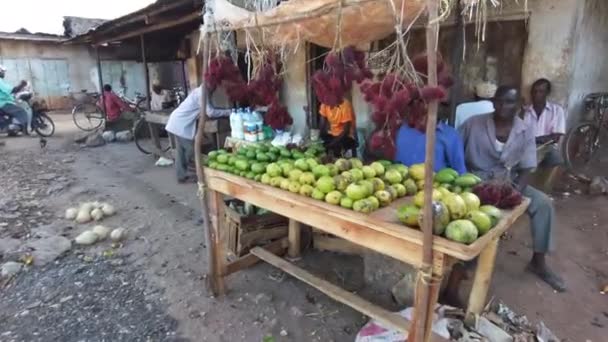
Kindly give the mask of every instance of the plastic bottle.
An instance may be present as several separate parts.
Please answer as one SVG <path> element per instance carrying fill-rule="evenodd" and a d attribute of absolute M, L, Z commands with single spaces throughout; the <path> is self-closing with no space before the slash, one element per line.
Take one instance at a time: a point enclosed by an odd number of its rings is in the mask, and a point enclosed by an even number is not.
<path fill-rule="evenodd" d="M 257 141 L 264 141 L 265 139 L 263 128 L 263 120 L 262 116 L 259 111 L 254 111 L 253 116 L 254 120 L 256 124 L 257 132 Z"/>
<path fill-rule="evenodd" d="M 234 110 L 234 108 L 230 116 L 231 136 L 236 139 L 242 140 L 244 139 L 243 122 L 243 117 L 240 111 L 241 110 Z"/>
<path fill-rule="evenodd" d="M 247 108 L 243 116 L 244 136 L 244 140 L 250 142 L 256 142 L 257 140 L 257 125 L 252 114 L 251 113 L 251 109 Z"/>

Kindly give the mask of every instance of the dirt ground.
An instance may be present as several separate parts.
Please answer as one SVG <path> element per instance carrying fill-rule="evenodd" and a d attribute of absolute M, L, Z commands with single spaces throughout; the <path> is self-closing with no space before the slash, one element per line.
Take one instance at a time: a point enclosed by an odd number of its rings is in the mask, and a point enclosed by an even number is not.
<path fill-rule="evenodd" d="M 59 129 L 43 150 L 36 137 L 0 138 L 6 145 L 0 148 L 0 175 L 0 251 L 8 245 L 21 247 L 17 253 L 6 253 L 0 261 L 17 260 L 29 251 L 34 255 L 34 264 L 6 283 L 0 282 L 0 341 L 260 341 L 272 335 L 274 341 L 353 341 L 358 330 L 366 321 L 365 317 L 266 265 L 259 265 L 228 277 L 229 294 L 222 298 L 211 298 L 204 289 L 205 252 L 199 203 L 193 185 L 176 185 L 173 168 L 156 168 L 152 157 L 141 154 L 133 144 L 113 144 L 86 150 L 71 142 L 75 129 L 68 115 L 53 115 Z M 543 321 L 558 336 L 569 341 L 608 341 L 608 296 L 600 294 L 600 287 L 608 283 L 608 212 L 602 210 L 608 203 L 606 198 L 572 194 L 567 197 L 556 197 L 557 219 L 556 251 L 550 259 L 551 264 L 567 281 L 568 293 L 558 294 L 523 270 L 530 255 L 530 240 L 527 218 L 521 219 L 500 246 L 491 294 L 534 322 Z M 112 248 L 108 241 L 86 248 L 62 245 L 64 239 L 68 241 L 92 225 L 79 225 L 62 218 L 65 208 L 92 200 L 109 201 L 118 208 L 118 214 L 102 221 L 108 227 L 125 227 L 129 237 L 119 248 Z M 361 258 L 328 253 L 306 252 L 304 261 L 308 267 L 347 288 L 364 292 Z M 36 244 L 52 236 L 61 248 L 62 255 L 40 266 L 45 257 L 34 253 Z"/>

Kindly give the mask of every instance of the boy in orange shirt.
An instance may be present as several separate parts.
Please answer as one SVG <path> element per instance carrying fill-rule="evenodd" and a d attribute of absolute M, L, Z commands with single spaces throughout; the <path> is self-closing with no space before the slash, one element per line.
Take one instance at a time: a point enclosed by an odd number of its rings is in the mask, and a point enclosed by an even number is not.
<path fill-rule="evenodd" d="M 355 117 L 351 103 L 345 99 L 340 105 L 333 107 L 323 104 L 321 104 L 319 112 L 321 116 L 320 130 L 322 139 L 327 150 L 335 156 L 341 156 L 343 152 L 356 147 L 355 132 L 356 125 L 355 122 Z"/>

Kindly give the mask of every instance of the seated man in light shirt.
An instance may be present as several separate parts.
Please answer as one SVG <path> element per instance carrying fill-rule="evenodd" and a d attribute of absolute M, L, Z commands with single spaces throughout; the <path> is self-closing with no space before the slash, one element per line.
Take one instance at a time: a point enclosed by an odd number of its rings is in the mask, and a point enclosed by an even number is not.
<path fill-rule="evenodd" d="M 164 108 L 164 104 L 170 102 L 169 94 L 167 90 L 162 88 L 159 82 L 155 81 L 152 86 L 151 99 L 150 106 L 152 111 L 162 111 Z"/>
<path fill-rule="evenodd" d="M 475 86 L 475 93 L 476 101 L 472 102 L 462 103 L 456 107 L 455 120 L 455 128 L 457 129 L 466 121 L 470 118 L 477 115 L 492 113 L 494 109 L 491 99 L 493 98 L 497 88 L 495 84 L 488 82 L 480 83 Z"/>
<path fill-rule="evenodd" d="M 197 126 L 197 120 L 201 111 L 202 86 L 200 86 L 190 93 L 186 98 L 171 114 L 165 128 L 170 133 L 176 137 L 177 144 L 176 159 L 175 164 L 178 183 L 196 182 L 196 176 L 188 173 L 188 166 L 194 155 L 194 142 Z M 207 106 L 207 116 L 211 118 L 228 117 L 231 113 L 231 109 L 218 109 L 211 107 L 209 100 Z"/>
<path fill-rule="evenodd" d="M 531 96 L 532 104 L 526 106 L 523 119 L 526 124 L 531 126 L 535 133 L 537 145 L 548 145 L 540 151 L 538 163 L 539 167 L 550 168 L 562 165 L 564 161 L 560 152 L 558 144 L 561 137 L 565 134 L 566 126 L 566 117 L 564 109 L 558 104 L 548 101 L 552 86 L 549 80 L 542 78 L 534 82 L 531 88 Z"/>

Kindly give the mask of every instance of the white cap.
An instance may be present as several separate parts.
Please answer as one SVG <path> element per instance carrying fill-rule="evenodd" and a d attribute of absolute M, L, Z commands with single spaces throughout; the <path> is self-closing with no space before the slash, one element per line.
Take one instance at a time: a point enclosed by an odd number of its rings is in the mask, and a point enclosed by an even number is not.
<path fill-rule="evenodd" d="M 0 63 L 0 71 L 2 71 L 6 72 L 8 70 L 3 66 L 5 65 L 1 65 Z"/>
<path fill-rule="evenodd" d="M 490 99 L 494 97 L 495 94 L 497 89 L 497 85 L 491 82 L 482 82 L 475 85 L 475 93 L 478 97 L 486 99 Z"/>

